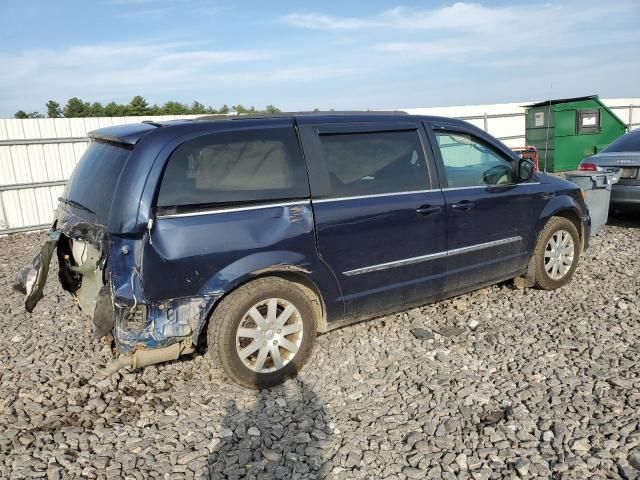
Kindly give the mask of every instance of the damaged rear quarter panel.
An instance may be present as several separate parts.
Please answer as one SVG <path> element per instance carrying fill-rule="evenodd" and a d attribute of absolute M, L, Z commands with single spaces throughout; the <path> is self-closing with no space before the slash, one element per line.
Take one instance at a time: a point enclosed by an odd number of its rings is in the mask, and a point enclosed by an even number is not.
<path fill-rule="evenodd" d="M 124 351 L 168 345 L 185 338 L 165 336 L 190 332 L 195 344 L 211 311 L 220 297 L 239 284 L 259 274 L 296 270 L 321 287 L 327 298 L 326 318 L 344 315 L 344 307 L 336 278 L 316 254 L 311 206 L 303 201 L 304 207 L 270 208 L 262 210 L 176 218 L 156 217 L 154 205 L 158 189 L 166 163 L 172 152 L 183 142 L 214 131 L 236 130 L 237 126 L 231 122 L 207 123 L 187 122 L 168 129 L 160 128 L 146 135 L 139 141 L 123 171 L 113 203 L 108 228 L 112 235 L 109 263 L 116 315 L 115 335 L 117 349 Z M 117 320 L 124 310 L 137 302 L 147 304 L 149 311 L 144 330 L 136 332 L 124 328 L 123 322 Z M 147 233 L 147 226 L 152 219 L 154 227 Z M 290 126 L 290 119 L 277 122 Z M 122 248 L 126 245 L 129 252 L 123 256 Z"/>
<path fill-rule="evenodd" d="M 152 304 L 165 303 L 173 310 L 174 317 L 182 325 L 189 323 L 195 344 L 213 306 L 222 295 L 252 277 L 270 272 L 295 272 L 307 276 L 313 283 L 325 285 L 333 299 L 339 298 L 337 283 L 328 269 L 316 258 L 312 210 L 308 201 L 301 201 L 299 205 L 266 207 L 242 211 L 217 212 L 191 216 L 160 217 L 156 219 L 150 241 L 144 244 L 142 279 L 146 296 Z M 338 314 L 343 312 L 341 303 L 334 302 L 326 307 Z"/>
<path fill-rule="evenodd" d="M 129 353 L 139 348 L 150 349 L 168 346 L 192 334 L 192 324 L 205 314 L 205 308 L 210 302 L 208 296 L 184 298 L 168 298 L 154 301 L 149 296 L 143 281 L 142 265 L 146 251 L 147 238 L 138 239 L 114 235 L 111 239 L 111 245 L 109 259 L 109 272 L 112 295 L 115 324 L 114 329 L 114 336 L 116 347 L 120 352 Z M 147 314 L 142 317 L 144 324 L 137 324 L 133 313 L 141 309 Z M 146 283 L 151 285 L 162 280 L 151 277 Z"/>

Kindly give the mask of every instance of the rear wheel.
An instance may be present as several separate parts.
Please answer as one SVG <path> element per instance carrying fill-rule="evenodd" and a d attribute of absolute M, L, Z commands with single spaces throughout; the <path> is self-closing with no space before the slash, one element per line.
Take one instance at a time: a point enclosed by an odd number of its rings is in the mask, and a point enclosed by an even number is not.
<path fill-rule="evenodd" d="M 208 340 L 209 356 L 215 364 L 219 364 L 230 378 L 241 385 L 253 388 L 263 388 L 276 385 L 296 375 L 309 357 L 316 335 L 316 324 L 315 311 L 308 293 L 303 287 L 279 278 L 271 277 L 256 280 L 242 286 L 224 298 L 212 314 L 208 329 Z"/>
<path fill-rule="evenodd" d="M 538 288 L 549 290 L 562 287 L 570 281 L 577 266 L 580 254 L 580 237 L 574 224 L 568 219 L 561 217 L 552 217 L 541 233 L 535 251 L 535 281 Z"/>

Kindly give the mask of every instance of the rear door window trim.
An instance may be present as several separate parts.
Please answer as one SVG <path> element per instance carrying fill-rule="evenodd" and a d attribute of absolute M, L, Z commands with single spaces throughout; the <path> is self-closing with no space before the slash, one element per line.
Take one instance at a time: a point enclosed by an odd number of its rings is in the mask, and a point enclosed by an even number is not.
<path fill-rule="evenodd" d="M 400 132 L 405 131 L 413 131 L 419 129 L 416 123 L 360 123 L 320 124 L 313 127 L 315 132 L 321 136 L 325 135 L 346 134 L 369 133 Z"/>
<path fill-rule="evenodd" d="M 265 209 L 269 208 L 288 207 L 307 205 L 311 204 L 309 199 L 301 199 L 296 201 L 278 202 L 273 202 L 269 203 L 261 202 L 256 204 L 240 206 L 222 206 L 214 208 L 204 209 L 200 209 L 189 211 L 170 213 L 163 213 L 161 212 L 157 214 L 157 219 L 165 219 L 189 217 L 217 214 L 238 212 Z"/>
<path fill-rule="evenodd" d="M 418 122 L 414 123 L 357 122 L 355 123 L 338 123 L 299 125 L 298 127 L 302 148 L 308 171 L 312 198 L 317 202 L 327 202 L 331 200 L 346 200 L 356 198 L 370 198 L 380 196 L 393 196 L 407 193 L 431 191 L 439 185 L 432 157 L 433 153 L 428 140 Z M 426 172 L 421 182 L 425 188 L 378 193 L 331 196 L 331 189 L 329 185 L 329 172 L 325 162 L 324 151 L 321 142 L 323 136 L 336 136 L 352 134 L 409 132 L 415 132 Z"/>
<path fill-rule="evenodd" d="M 220 130 L 208 132 L 185 140 L 175 147 L 164 162 L 163 171 L 159 179 L 154 203 L 159 212 L 174 209 L 182 209 L 186 210 L 220 208 L 226 208 L 230 206 L 236 206 L 271 203 L 286 200 L 286 201 L 309 197 L 308 174 L 296 127 L 292 125 L 277 125 L 261 128 Z M 293 151 L 287 151 L 293 156 L 289 160 L 290 173 L 295 178 L 292 185 L 276 189 L 250 190 L 243 191 L 248 198 L 252 193 L 257 197 L 261 196 L 257 191 L 263 194 L 265 198 L 255 198 L 246 200 L 242 198 L 229 199 L 229 201 L 211 199 L 211 201 L 204 201 L 189 203 L 178 203 L 163 201 L 161 197 L 162 193 L 162 188 L 169 165 L 176 154 L 190 144 L 206 143 L 207 139 L 211 139 L 211 146 L 225 144 L 218 140 L 224 136 L 241 136 L 245 132 L 255 135 L 264 130 L 273 133 L 291 131 L 291 137 L 282 141 L 284 148 L 294 147 Z M 215 194 L 225 193 L 222 189 Z M 282 193 L 282 195 L 270 195 L 273 193 Z M 267 139 L 274 141 L 272 136 Z"/>
<path fill-rule="evenodd" d="M 363 195 L 359 195 L 339 197 L 312 197 L 312 203 L 324 203 L 344 201 L 353 200 L 393 196 L 404 195 L 418 194 L 438 192 L 442 190 L 438 188 L 439 189 L 431 189 L 404 191 L 393 192 L 377 194 Z"/>

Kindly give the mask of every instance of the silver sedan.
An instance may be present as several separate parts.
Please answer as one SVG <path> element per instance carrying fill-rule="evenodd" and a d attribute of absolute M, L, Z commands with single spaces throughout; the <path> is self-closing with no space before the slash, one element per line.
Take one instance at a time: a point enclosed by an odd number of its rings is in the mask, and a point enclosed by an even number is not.
<path fill-rule="evenodd" d="M 600 152 L 582 160 L 578 170 L 587 171 L 608 171 L 616 169 L 620 171 L 620 176 L 618 182 L 612 186 L 611 199 L 611 207 L 626 208 L 632 207 L 640 208 L 640 129 L 626 133 Z"/>

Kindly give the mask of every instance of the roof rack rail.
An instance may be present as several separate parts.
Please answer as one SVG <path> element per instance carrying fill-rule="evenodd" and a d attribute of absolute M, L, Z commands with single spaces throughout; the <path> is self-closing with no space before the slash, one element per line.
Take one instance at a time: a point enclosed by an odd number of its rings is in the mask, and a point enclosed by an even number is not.
<path fill-rule="evenodd" d="M 266 113 L 255 113 L 228 115 L 229 114 L 220 114 L 206 115 L 193 119 L 196 120 L 236 120 L 274 118 L 286 118 L 294 116 L 317 115 L 364 115 L 368 114 L 393 115 L 408 115 L 406 111 L 392 110 L 386 110 L 382 111 L 372 110 L 365 110 L 343 111 L 331 110 L 329 111 L 306 111 L 288 112 Z"/>

